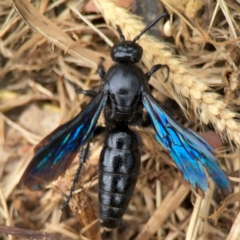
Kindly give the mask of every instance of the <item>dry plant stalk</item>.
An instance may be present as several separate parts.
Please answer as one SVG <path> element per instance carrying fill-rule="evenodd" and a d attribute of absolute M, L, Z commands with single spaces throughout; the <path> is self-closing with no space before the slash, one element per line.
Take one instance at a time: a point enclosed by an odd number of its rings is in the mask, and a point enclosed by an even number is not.
<path fill-rule="evenodd" d="M 173 182 L 174 188 L 174 189 L 167 194 L 164 199 L 160 205 L 156 210 L 142 229 L 136 238 L 136 240 L 147 239 L 148 239 L 162 226 L 164 222 L 174 210 L 176 210 L 185 198 L 188 193 L 189 193 L 190 189 L 182 184 L 180 187 L 176 181 L 174 184 Z"/>
<path fill-rule="evenodd" d="M 236 119 L 238 118 L 238 114 L 229 108 L 224 102 L 222 97 L 218 94 L 210 89 L 205 83 L 201 82 L 201 77 L 195 75 L 178 59 L 170 52 L 167 44 L 163 42 L 159 42 L 151 36 L 145 35 L 138 41 L 144 50 L 142 61 L 149 70 L 154 65 L 159 63 L 168 65 L 171 72 L 169 81 L 164 84 L 164 78 L 158 71 L 155 75 L 157 78 L 150 82 L 155 88 L 159 89 L 161 85 L 179 104 L 184 101 L 185 105 L 189 102 L 195 113 L 205 124 L 211 123 L 218 132 L 221 133 L 222 137 L 226 137 L 229 141 L 233 141 L 240 148 L 240 124 Z M 96 5 L 98 6 L 108 24 L 112 24 L 115 28 L 119 24 L 127 40 L 128 39 L 132 39 L 144 28 L 144 24 L 135 16 L 131 14 L 126 10 L 117 6 L 111 0 L 95 0 Z"/>
<path fill-rule="evenodd" d="M 90 50 L 83 47 L 78 46 L 74 48 L 70 47 L 74 45 L 74 41 L 56 25 L 48 19 L 43 15 L 27 1 L 13 0 L 12 2 L 15 9 L 26 22 L 30 26 L 38 32 L 52 43 L 60 48 L 74 56 L 82 61 L 81 63 L 87 67 L 91 66 L 96 68 L 98 66 L 94 60 L 96 57 L 98 58 L 102 57 L 102 55 Z"/>

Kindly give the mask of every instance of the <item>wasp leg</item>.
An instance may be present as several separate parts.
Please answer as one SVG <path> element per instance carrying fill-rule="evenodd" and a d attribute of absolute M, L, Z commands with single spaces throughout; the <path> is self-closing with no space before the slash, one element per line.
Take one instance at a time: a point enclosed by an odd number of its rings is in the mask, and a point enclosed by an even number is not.
<path fill-rule="evenodd" d="M 80 175 L 82 171 L 84 163 L 86 162 L 89 151 L 90 145 L 90 141 L 85 148 L 82 148 L 79 161 L 80 163 L 78 168 L 75 174 L 74 178 L 72 182 L 72 187 L 71 185 L 70 191 L 67 197 L 67 199 L 61 208 L 62 211 L 64 211 L 67 207 L 71 199 L 76 185 L 78 181 Z"/>
<path fill-rule="evenodd" d="M 97 126 L 94 131 L 92 139 L 93 138 L 94 138 L 102 134 L 106 131 L 106 127 L 101 126 Z"/>
<path fill-rule="evenodd" d="M 79 87 L 78 86 L 78 85 L 71 81 L 65 78 L 64 77 L 64 81 L 68 82 L 74 89 L 77 94 L 83 94 L 90 97 L 95 97 L 97 94 L 97 92 L 93 90 L 84 90 Z"/>
<path fill-rule="evenodd" d="M 80 175 L 82 171 L 83 167 L 86 162 L 88 158 L 90 147 L 90 145 L 91 141 L 89 141 L 86 147 L 82 148 L 80 155 L 79 162 L 79 166 L 75 174 L 74 178 L 72 182 L 72 187 L 71 185 L 70 191 L 66 198 L 67 198 L 65 202 L 61 208 L 62 211 L 64 211 L 67 207 L 72 197 L 72 196 Z M 106 128 L 101 126 L 97 126 L 99 127 L 96 127 L 92 138 L 93 138 L 105 132 Z"/>
<path fill-rule="evenodd" d="M 167 81 L 169 77 L 169 75 L 170 69 L 168 65 L 156 64 L 158 65 L 154 65 L 150 71 L 145 74 L 146 77 L 148 81 L 149 81 L 153 73 L 157 71 L 162 68 L 166 68 L 167 70 L 167 76 L 164 82 L 168 82 Z"/>
<path fill-rule="evenodd" d="M 103 58 L 101 58 L 98 66 L 98 73 L 101 79 L 103 80 L 104 76 L 105 78 L 106 72 L 103 66 L 103 63 L 105 59 Z"/>
<path fill-rule="evenodd" d="M 147 113 L 144 117 L 144 118 L 141 123 L 141 127 L 145 128 L 148 127 L 152 126 L 152 122 L 149 115 Z"/>

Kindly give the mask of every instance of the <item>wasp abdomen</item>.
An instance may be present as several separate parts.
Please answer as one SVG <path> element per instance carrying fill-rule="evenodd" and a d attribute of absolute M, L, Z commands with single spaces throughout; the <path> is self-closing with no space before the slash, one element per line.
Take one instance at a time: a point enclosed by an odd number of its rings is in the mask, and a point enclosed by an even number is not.
<path fill-rule="evenodd" d="M 107 134 L 104 147 L 101 153 L 99 171 L 99 208 L 101 224 L 106 227 L 111 228 L 115 228 L 125 212 L 136 184 L 140 168 L 140 164 L 139 137 L 127 127 L 123 128 L 116 128 L 112 130 Z"/>

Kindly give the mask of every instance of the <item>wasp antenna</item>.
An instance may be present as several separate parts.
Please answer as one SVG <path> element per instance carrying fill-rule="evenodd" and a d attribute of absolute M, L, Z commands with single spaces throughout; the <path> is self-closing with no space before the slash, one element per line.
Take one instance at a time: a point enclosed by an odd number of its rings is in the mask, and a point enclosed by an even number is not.
<path fill-rule="evenodd" d="M 161 19 L 166 16 L 168 16 L 168 15 L 167 13 L 163 13 L 150 23 L 142 30 L 140 34 L 136 36 L 133 40 L 133 44 L 134 43 L 147 31 L 153 26 Z"/>
<path fill-rule="evenodd" d="M 116 27 L 120 37 L 120 41 L 122 42 L 125 41 L 125 38 L 119 25 L 116 26 Z"/>

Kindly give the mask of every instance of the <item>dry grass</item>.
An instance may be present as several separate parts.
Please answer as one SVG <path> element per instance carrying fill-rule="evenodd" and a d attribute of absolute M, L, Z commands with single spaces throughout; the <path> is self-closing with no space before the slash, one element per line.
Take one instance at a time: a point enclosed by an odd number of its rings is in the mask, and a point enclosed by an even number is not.
<path fill-rule="evenodd" d="M 83 89 L 98 89 L 101 83 L 96 71 L 101 56 L 105 58 L 104 66 L 107 70 L 112 63 L 109 54 L 110 46 L 117 41 L 115 28 L 118 24 L 122 29 L 126 39 L 133 39 L 145 26 L 140 19 L 108 0 L 94 0 L 100 11 L 99 14 L 83 14 L 85 8 L 84 1 L 78 4 L 73 1 L 40 1 L 14 0 L 12 6 L 10 1 L 0 1 L 0 149 L 0 179 L 0 237 L 7 239 L 22 238 L 51 239 L 187 239 L 239 239 L 238 231 L 240 227 L 238 211 L 239 192 L 239 163 L 240 129 L 238 109 L 240 104 L 239 91 L 239 67 L 240 63 L 239 38 L 239 15 L 240 5 L 233 1 L 205 1 L 193 0 L 189 1 L 163 0 L 159 3 L 170 15 L 170 21 L 163 26 L 162 20 L 159 26 L 162 33 L 168 34 L 170 28 L 173 45 L 149 36 L 145 34 L 138 42 L 144 49 L 142 64 L 145 71 L 149 70 L 155 63 L 168 64 L 171 71 L 169 80 L 165 83 L 165 71 L 156 73 L 150 82 L 153 95 L 159 100 L 167 102 L 169 98 L 174 99 L 184 111 L 177 112 L 179 121 L 189 127 L 186 116 L 194 123 L 194 130 L 205 129 L 213 129 L 220 134 L 225 144 L 216 153 L 223 169 L 230 173 L 235 193 L 227 197 L 219 209 L 220 197 L 216 192 L 213 183 L 203 199 L 184 182 L 169 156 L 156 142 L 151 129 L 139 129 L 143 141 L 141 174 L 128 210 L 119 229 L 109 233 L 100 228 L 97 218 L 97 168 L 102 139 L 94 141 L 91 148 L 91 156 L 70 205 L 65 212 L 60 212 L 64 197 L 71 185 L 71 180 L 78 164 L 74 162 L 63 177 L 48 186 L 45 191 L 32 192 L 17 184 L 33 155 L 32 147 L 57 126 L 77 114 L 89 102 L 89 97 L 77 96 L 74 90 L 62 79 L 67 78 Z M 213 134 L 210 142 L 219 141 Z M 213 221 L 207 218 L 212 214 Z M 173 54 L 175 50 L 179 55 Z M 102 19 L 103 15 L 106 25 Z"/>

